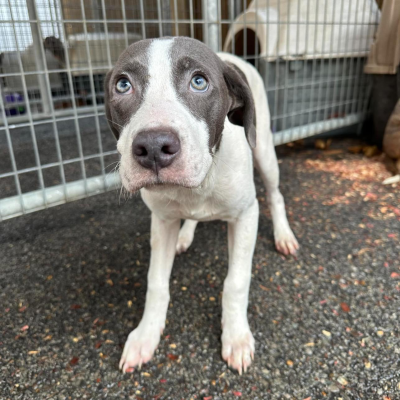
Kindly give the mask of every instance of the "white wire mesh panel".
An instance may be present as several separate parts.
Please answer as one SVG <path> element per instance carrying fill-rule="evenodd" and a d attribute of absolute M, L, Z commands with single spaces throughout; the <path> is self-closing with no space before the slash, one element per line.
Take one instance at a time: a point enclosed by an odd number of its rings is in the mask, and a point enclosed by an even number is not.
<path fill-rule="evenodd" d="M 275 142 L 281 143 L 360 122 L 368 103 L 368 85 L 362 70 L 380 14 L 373 0 L 166 0 L 0 0 L 0 190 L 0 218 L 4 219 L 111 189 L 118 185 L 118 177 L 112 171 L 118 160 L 114 140 L 104 115 L 104 77 L 123 50 L 130 44 L 141 39 L 172 35 L 185 35 L 204 41 L 216 51 L 224 49 L 243 57 L 254 64 L 263 76 L 268 97 Z"/>

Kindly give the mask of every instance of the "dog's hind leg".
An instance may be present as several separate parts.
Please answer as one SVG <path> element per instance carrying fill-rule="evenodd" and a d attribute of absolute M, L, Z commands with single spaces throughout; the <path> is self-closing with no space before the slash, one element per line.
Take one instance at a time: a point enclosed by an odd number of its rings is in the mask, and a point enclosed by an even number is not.
<path fill-rule="evenodd" d="M 179 232 L 178 242 L 177 243 L 176 250 L 176 254 L 179 254 L 186 251 L 189 248 L 193 241 L 194 235 L 195 230 L 198 223 L 198 221 L 188 219 L 186 220 L 185 220 L 183 225 Z"/>
<path fill-rule="evenodd" d="M 256 113 L 256 129 L 257 133 L 256 146 L 253 150 L 254 163 L 261 176 L 267 191 L 267 199 L 271 212 L 274 230 L 275 243 L 276 249 L 284 254 L 295 254 L 299 246 L 297 241 L 289 225 L 286 214 L 284 200 L 282 195 L 279 190 L 279 170 L 272 134 L 270 127 L 270 118 L 268 102 L 263 82 L 260 75 L 254 70 L 251 75 L 249 81 L 253 95 Z"/>
<path fill-rule="evenodd" d="M 270 128 L 270 119 L 267 99 L 261 79 L 257 77 L 261 84 L 257 85 L 254 96 L 256 112 L 257 138 L 257 142 L 256 146 L 253 150 L 254 161 L 255 165 L 261 176 L 267 192 L 267 199 L 271 213 L 273 223 L 275 243 L 277 250 L 286 255 L 290 254 L 294 255 L 299 247 L 298 243 L 290 227 L 287 219 L 284 201 L 283 197 L 279 189 L 279 169 L 273 141 L 273 137 Z"/>
<path fill-rule="evenodd" d="M 257 145 L 253 152 L 256 167 L 260 174 L 265 185 L 268 204 L 270 209 L 273 223 L 275 243 L 277 250 L 286 255 L 290 254 L 294 255 L 299 247 L 298 243 L 290 227 L 287 219 L 284 201 L 283 197 L 279 189 L 279 169 L 271 132 L 266 133 L 257 135 Z"/>

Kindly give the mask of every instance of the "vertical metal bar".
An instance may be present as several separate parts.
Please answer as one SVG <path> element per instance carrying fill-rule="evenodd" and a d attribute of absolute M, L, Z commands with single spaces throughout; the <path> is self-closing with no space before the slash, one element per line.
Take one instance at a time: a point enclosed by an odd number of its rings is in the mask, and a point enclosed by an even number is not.
<path fill-rule="evenodd" d="M 366 74 L 361 72 L 360 93 L 361 96 L 360 101 L 360 105 L 357 109 L 357 113 L 361 113 L 365 115 L 368 105 L 369 100 L 369 96 L 365 96 L 365 92 L 370 92 L 370 86 L 366 80 L 370 77 Z M 368 27 L 368 34 L 366 35 L 364 52 L 368 49 L 368 47 L 370 38 L 369 34 L 372 29 L 376 29 L 376 25 L 373 25 L 367 21 Z M 375 8 L 377 4 L 370 2 L 370 15 L 372 15 L 374 6 Z M 360 52 L 363 51 L 362 45 L 360 42 Z M 365 12 L 363 19 L 364 24 L 365 22 L 365 17 Z M 359 130 L 362 128 L 360 123 Z M 364 60 L 365 63 L 365 57 Z"/>
<path fill-rule="evenodd" d="M 323 90 L 323 86 L 324 80 L 329 83 L 329 78 L 331 75 L 331 65 L 333 49 L 333 40 L 332 40 L 334 24 L 331 24 L 332 30 L 330 44 L 331 42 L 330 51 L 328 55 L 329 59 L 328 66 L 328 73 L 327 78 L 323 78 L 323 64 L 326 57 L 324 56 L 325 50 L 324 46 L 326 37 L 326 28 L 328 25 L 328 3 L 325 3 L 324 18 L 324 25 L 322 37 L 322 46 L 320 59 L 321 63 L 319 85 L 318 91 L 317 108 L 316 106 L 317 120 L 318 118 L 318 114 L 320 110 L 324 110 L 324 105 L 321 106 L 322 100 L 325 97 L 327 104 L 329 101 L 329 86 L 326 91 L 326 96 L 324 96 Z M 317 37 L 317 31 L 318 23 L 316 26 L 315 34 Z M 325 113 L 327 113 L 328 108 L 326 105 L 325 109 Z M 327 119 L 326 115 L 323 119 Z"/>
<path fill-rule="evenodd" d="M 125 41 L 125 47 L 128 47 L 129 43 L 128 38 L 127 24 L 126 19 L 126 15 L 125 0 L 121 0 L 121 10 L 123 22 L 124 35 Z"/>
<path fill-rule="evenodd" d="M 265 54 L 264 63 L 263 61 L 264 74 L 263 78 L 264 80 L 264 84 L 267 96 L 268 96 L 268 92 L 270 91 L 269 85 L 270 63 L 269 51 L 270 52 L 269 44 L 270 22 L 269 24 L 270 18 L 270 0 L 267 0 L 266 8 L 266 36 L 265 40 L 266 44 Z M 270 127 L 268 128 L 272 129 L 273 121 L 272 109 L 271 111 L 270 109 Z M 269 98 L 268 100 L 268 108 L 269 106 Z"/>
<path fill-rule="evenodd" d="M 62 156 L 58 129 L 55 117 L 54 110 L 54 106 L 52 100 L 49 104 L 50 108 L 49 112 L 50 112 L 51 116 L 54 135 L 55 139 L 57 156 L 59 163 L 59 168 L 61 180 L 64 190 L 64 194 L 66 197 L 66 186 L 65 175 L 63 166 L 62 161 Z M 48 68 L 47 67 L 45 51 L 43 41 L 40 41 L 40 52 L 42 56 L 42 60 L 44 67 L 44 72 L 43 77 L 44 75 L 47 91 L 48 98 L 52 98 L 50 81 Z M 39 18 L 37 24 L 39 32 L 41 33 L 41 27 L 39 24 Z"/>
<path fill-rule="evenodd" d="M 231 43 L 231 53 L 234 54 L 235 54 L 235 29 L 234 31 L 235 25 L 235 11 L 237 3 L 235 3 L 235 0 L 230 0 L 229 5 L 229 14 L 230 24 L 231 28 L 230 28 L 233 33 Z"/>
<path fill-rule="evenodd" d="M 243 10 L 244 8 L 243 17 L 243 57 L 246 61 L 247 59 L 247 32 L 246 13 L 246 9 L 247 1 L 245 0 L 243 0 Z"/>
<path fill-rule="evenodd" d="M 189 0 L 189 7 L 190 25 L 190 34 L 191 38 L 194 38 L 194 31 L 193 14 L 193 0 Z"/>
<path fill-rule="evenodd" d="M 95 121 L 96 131 L 100 156 L 100 161 L 103 179 L 105 184 L 106 180 L 104 160 L 103 149 L 100 131 L 99 116 L 97 106 L 97 99 L 94 82 L 93 75 L 93 71 L 90 50 L 88 40 L 87 24 L 86 19 L 83 0 L 81 0 L 81 10 L 83 18 L 84 24 L 83 23 L 84 28 L 86 49 L 88 61 L 89 73 L 89 78 L 92 96 L 93 101 L 93 105 L 95 116 Z M 106 31 L 106 40 L 108 44 L 108 49 L 107 53 L 108 59 L 108 65 L 110 69 L 112 67 L 110 51 L 108 40 L 108 33 L 107 24 L 104 18 L 104 23 Z M 103 13 L 103 17 L 106 18 L 105 8 L 102 9 Z M 102 0 L 102 8 L 104 5 L 104 0 Z M 82 152 L 82 158 L 83 156 L 83 150 Z"/>
<path fill-rule="evenodd" d="M 213 51 L 217 52 L 219 51 L 218 28 L 218 0 L 204 0 L 203 13 L 203 18 L 206 22 L 206 43 Z"/>
<path fill-rule="evenodd" d="M 339 81 L 337 80 L 336 79 L 339 75 L 340 59 L 339 55 L 340 57 L 339 48 L 338 51 L 336 55 L 336 59 L 335 74 L 334 72 L 335 81 L 333 93 L 332 98 L 331 100 L 333 105 L 332 109 L 333 113 L 333 116 L 335 116 L 336 110 L 336 105 L 337 101 L 336 101 L 339 84 Z M 344 9 L 344 0 L 341 0 L 340 18 L 338 42 L 340 43 L 341 41 L 343 23 Z"/>
<path fill-rule="evenodd" d="M 98 0 L 91 0 L 91 8 L 94 20 L 100 20 L 101 18 L 99 11 L 99 7 Z M 94 24 L 94 29 L 96 33 L 101 33 L 101 30 L 99 25 L 98 24 Z M 84 20 L 87 18 L 83 17 Z M 84 15 L 83 13 L 82 15 Z"/>
<path fill-rule="evenodd" d="M 311 83 L 310 100 L 310 105 L 308 115 L 308 120 L 307 125 L 312 124 L 312 110 L 314 107 L 314 99 L 315 85 L 316 87 L 315 80 L 315 75 L 317 68 L 317 61 L 316 63 L 317 55 L 317 42 L 318 36 L 317 34 L 318 24 L 319 8 L 320 2 L 317 1 L 316 4 L 315 16 L 315 21 L 313 25 L 314 27 L 314 53 L 312 63 Z M 326 14 L 327 8 L 325 8 L 324 18 L 326 22 Z M 322 44 L 324 39 L 322 38 Z M 324 32 L 325 34 L 325 27 Z"/>
<path fill-rule="evenodd" d="M 103 27 L 105 35 L 106 47 L 107 54 L 108 66 L 110 68 L 112 68 L 111 56 L 109 40 L 108 29 L 107 19 L 106 12 L 105 4 L 105 0 L 101 0 L 103 19 Z M 88 62 L 91 69 L 91 58 L 89 53 L 88 55 Z"/>
<path fill-rule="evenodd" d="M 239 15 L 241 12 L 242 11 L 241 4 L 240 0 L 235 0 L 235 10 L 234 8 L 235 17 Z M 268 1 L 270 0 L 266 0 Z"/>
<path fill-rule="evenodd" d="M 345 100 L 344 115 L 347 116 L 347 115 L 351 109 L 354 99 L 354 97 L 352 101 L 352 96 L 355 93 L 356 89 L 355 87 L 356 77 L 354 74 L 353 69 L 355 56 L 354 55 L 354 48 L 352 49 L 353 53 L 350 58 L 350 64 L 348 76 L 352 79 L 348 82 L 346 91 Z M 361 9 L 360 8 L 360 0 L 357 0 L 356 7 L 357 10 Z M 357 20 L 355 20 L 355 25 L 357 24 Z M 348 28 L 350 31 L 350 26 Z"/>
<path fill-rule="evenodd" d="M 351 27 L 350 23 L 350 19 L 353 14 L 348 9 L 347 22 L 347 29 L 345 37 L 345 45 L 343 57 L 342 75 L 340 85 L 340 89 L 338 105 L 338 118 L 342 117 L 341 111 L 343 108 L 343 114 L 345 111 L 345 105 L 346 107 L 345 99 L 343 99 L 343 94 L 346 87 L 350 86 L 351 81 L 351 77 L 346 70 L 347 66 L 348 55 L 349 35 L 350 27 Z M 348 7 L 351 7 L 350 3 Z M 358 5 L 358 0 L 357 3 Z"/>
<path fill-rule="evenodd" d="M 171 16 L 170 1 L 162 1 L 161 6 L 161 17 L 163 21 L 167 20 L 171 20 Z M 163 36 L 170 36 L 172 35 L 172 31 L 171 24 L 165 24 L 165 22 L 164 21 L 163 32 Z"/>
<path fill-rule="evenodd" d="M 85 167 L 83 155 L 81 136 L 80 128 L 78 120 L 77 106 L 76 104 L 75 93 L 72 74 L 71 72 L 71 68 L 68 48 L 65 52 L 66 62 L 66 67 L 72 104 L 74 120 L 75 129 L 77 140 L 79 159 L 80 157 L 80 165 L 81 169 L 82 177 L 84 181 L 85 193 L 87 193 L 87 180 Z M 65 22 L 62 16 L 62 25 L 63 34 L 67 41 L 67 36 L 65 28 Z"/>
<path fill-rule="evenodd" d="M 299 71 L 296 67 L 293 72 L 293 96 L 290 96 L 296 103 L 293 102 L 293 106 L 291 112 L 292 114 L 289 126 L 290 129 L 296 126 L 296 118 L 300 121 L 301 115 L 301 110 L 304 104 L 300 103 L 297 111 L 296 106 L 298 103 L 298 91 L 300 84 Z M 299 45 L 300 35 L 303 33 L 299 30 L 302 26 L 303 28 L 302 21 L 297 21 L 296 40 L 296 49 L 295 53 L 296 55 L 300 53 L 299 49 Z M 297 20 L 300 16 L 300 2 L 298 2 L 297 13 Z M 303 62 L 303 72 L 307 71 L 306 70 L 306 65 L 307 61 L 305 59 Z M 294 134 L 291 139 L 292 141 L 297 139 Z M 307 37 L 305 40 L 306 44 L 307 49 Z"/>
<path fill-rule="evenodd" d="M 141 21 L 142 35 L 142 39 L 146 39 L 147 35 L 146 34 L 145 20 L 144 9 L 143 1 L 145 0 L 140 0 L 140 15 Z"/>
<path fill-rule="evenodd" d="M 163 34 L 162 14 L 161 10 L 162 10 L 160 1 L 162 0 L 157 0 L 157 4 L 159 27 L 159 37 L 165 36 Z"/>
<path fill-rule="evenodd" d="M 217 23 L 218 31 L 217 29 L 218 36 L 217 40 L 218 44 L 218 51 L 220 51 L 221 50 L 223 45 L 222 40 L 222 32 L 221 13 L 221 0 L 218 0 L 217 3 Z"/>
<path fill-rule="evenodd" d="M 56 36 L 54 23 L 53 12 L 51 1 L 52 0 L 48 0 L 47 3 L 47 7 L 49 11 L 50 20 L 53 22 L 51 22 L 52 34 L 54 36 Z"/>
<path fill-rule="evenodd" d="M 76 134 L 77 136 L 78 148 L 78 152 L 81 141 L 80 130 L 78 119 L 77 107 L 75 98 L 75 94 L 72 75 L 71 70 L 68 47 L 67 47 L 65 51 L 65 58 L 68 81 L 71 98 L 72 107 L 73 111 L 73 116 L 74 117 L 70 118 L 74 120 Z M 62 10 L 60 7 L 61 21 L 61 27 L 63 35 L 67 43 L 67 36 L 65 28 L 65 22 L 62 14 Z M 83 179 L 86 181 L 86 175 L 85 168 L 83 160 L 81 160 L 81 170 Z M 81 159 L 83 157 L 83 153 L 81 151 L 80 155 Z M 86 182 L 85 185 L 86 188 Z"/>
<path fill-rule="evenodd" d="M 361 76 L 365 74 L 359 74 L 358 75 L 355 82 L 355 99 L 357 99 L 353 104 L 351 109 L 351 113 L 357 113 L 359 109 L 357 109 L 359 104 L 358 97 L 359 95 L 358 90 L 360 86 Z M 356 71 L 360 73 L 361 66 L 361 65 L 364 61 L 364 57 L 361 57 L 361 55 L 359 55 L 357 60 Z M 364 0 L 363 13 L 363 24 L 366 12 L 367 0 Z M 361 47 L 361 40 L 360 42 L 360 46 L 359 51 L 361 52 L 362 48 Z M 361 90 L 360 88 L 360 92 L 361 94 Z"/>
<path fill-rule="evenodd" d="M 275 83 L 274 109 L 274 120 L 272 126 L 273 131 L 277 131 L 278 124 L 277 122 L 280 118 L 278 105 L 280 101 L 280 80 L 279 82 L 280 74 L 280 58 L 279 54 L 280 32 L 280 15 L 281 17 L 280 8 L 280 1 L 276 2 L 277 6 L 278 21 L 276 21 L 277 29 L 277 42 L 276 51 L 275 64 L 276 66 L 275 71 L 275 75 L 274 79 Z M 268 0 L 268 5 L 270 4 L 269 1 L 271 0 Z"/>
<path fill-rule="evenodd" d="M 307 115 L 305 111 L 307 108 L 306 104 L 305 106 L 306 96 L 305 98 L 309 85 L 309 83 L 307 83 L 307 60 L 304 60 L 304 64 L 303 65 L 304 67 L 302 85 L 302 101 L 301 103 L 304 111 L 303 111 L 301 115 L 301 119 L 299 125 L 305 125 L 306 121 Z M 307 0 L 307 14 L 306 23 L 305 44 L 307 50 L 308 44 L 309 31 L 310 23 L 310 0 Z M 309 103 L 311 104 L 311 100 L 309 97 Z M 314 47 L 314 55 L 316 51 Z M 300 1 L 299 4 L 300 6 Z M 309 62 L 312 63 L 314 62 Z"/>
<path fill-rule="evenodd" d="M 16 162 L 15 157 L 10 131 L 6 114 L 5 109 L 3 98 L 2 85 L 0 85 L 0 107 L 2 111 L 3 121 L 4 119 L 5 130 L 8 148 L 10 156 L 11 163 L 12 169 L 14 173 L 14 178 L 18 196 L 19 196 L 20 204 L 24 213 L 25 210 L 20 183 L 18 175 L 18 170 Z"/>
<path fill-rule="evenodd" d="M 42 71 L 45 69 L 43 61 L 40 52 L 41 45 L 41 41 L 38 24 L 37 19 L 38 21 L 35 5 L 35 0 L 28 0 L 26 1 L 30 22 L 31 31 L 33 43 L 33 48 L 35 60 L 36 70 L 38 71 Z M 48 95 L 45 78 L 42 74 L 38 74 L 37 78 L 39 83 L 39 87 L 43 111 L 45 114 L 49 114 L 51 108 L 50 104 L 52 100 Z"/>
<path fill-rule="evenodd" d="M 255 27 L 255 41 L 254 45 L 255 51 L 255 67 L 258 71 L 260 54 L 256 54 L 258 49 L 258 45 L 257 47 L 258 41 L 258 19 L 259 18 L 255 17 L 254 25 Z M 256 15 L 257 15 L 259 4 L 258 5 L 258 0 L 255 0 L 255 7 Z"/>
<path fill-rule="evenodd" d="M 8 4 L 10 11 L 11 15 L 13 32 L 15 40 L 17 55 L 18 53 L 18 62 L 21 73 L 21 78 L 23 89 L 23 93 L 25 98 L 25 102 L 28 116 L 29 124 L 33 146 L 34 153 L 36 166 L 38 167 L 38 175 L 40 188 L 43 194 L 45 204 L 47 204 L 47 201 L 45 193 L 45 189 L 41 164 L 37 143 L 35 130 L 33 124 L 33 119 L 30 105 L 29 98 L 21 55 L 20 47 L 18 41 L 18 37 L 15 24 L 14 14 L 11 3 L 11 0 L 8 0 Z"/>
<path fill-rule="evenodd" d="M 179 30 L 178 15 L 177 0 L 174 0 L 174 8 L 175 24 L 175 36 L 179 36 Z"/>
<path fill-rule="evenodd" d="M 61 8 L 60 0 L 54 0 L 54 4 L 55 8 L 54 10 L 55 16 L 56 24 L 58 35 L 58 37 L 62 40 L 66 40 L 66 39 L 62 34 L 62 30 L 60 30 L 59 17 L 60 17 L 62 6 Z"/>
<path fill-rule="evenodd" d="M 291 9 L 290 7 L 291 3 L 289 0 L 287 3 L 287 9 L 286 42 L 286 49 L 285 72 L 284 80 L 283 109 L 283 113 L 284 117 L 283 122 L 283 130 L 287 129 L 286 128 L 288 117 L 286 116 L 288 107 L 288 93 L 287 95 L 288 83 L 290 76 L 289 69 L 290 65 L 288 60 L 290 55 L 290 42 L 291 22 L 291 18 L 290 13 Z M 291 138 L 288 140 L 292 140 Z"/>

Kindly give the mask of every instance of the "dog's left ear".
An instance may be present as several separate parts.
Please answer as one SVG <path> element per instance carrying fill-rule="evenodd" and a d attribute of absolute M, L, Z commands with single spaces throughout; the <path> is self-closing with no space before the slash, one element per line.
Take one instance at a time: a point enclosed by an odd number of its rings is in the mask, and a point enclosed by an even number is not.
<path fill-rule="evenodd" d="M 249 144 L 252 149 L 256 147 L 255 110 L 254 101 L 247 81 L 243 73 L 238 71 L 234 65 L 227 63 L 225 63 L 223 75 L 228 89 L 231 102 L 228 112 L 228 118 L 233 124 L 243 126 Z"/>
<path fill-rule="evenodd" d="M 119 132 L 116 128 L 114 123 L 113 122 L 112 115 L 110 109 L 110 81 L 112 74 L 113 70 L 110 70 L 107 74 L 105 79 L 104 86 L 104 95 L 105 111 L 108 124 L 112 132 L 118 141 L 120 133 Z"/>

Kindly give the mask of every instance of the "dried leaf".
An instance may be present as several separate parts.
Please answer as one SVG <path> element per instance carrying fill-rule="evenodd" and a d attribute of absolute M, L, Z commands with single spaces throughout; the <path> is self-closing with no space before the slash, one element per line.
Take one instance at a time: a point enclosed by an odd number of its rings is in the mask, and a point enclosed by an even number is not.
<path fill-rule="evenodd" d="M 70 360 L 69 364 L 70 362 L 70 365 L 76 365 L 78 363 L 79 359 L 78 357 L 74 357 Z"/>
<path fill-rule="evenodd" d="M 350 308 L 348 304 L 343 302 L 342 301 L 341 306 L 342 311 L 348 313 L 350 310 Z"/>

